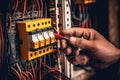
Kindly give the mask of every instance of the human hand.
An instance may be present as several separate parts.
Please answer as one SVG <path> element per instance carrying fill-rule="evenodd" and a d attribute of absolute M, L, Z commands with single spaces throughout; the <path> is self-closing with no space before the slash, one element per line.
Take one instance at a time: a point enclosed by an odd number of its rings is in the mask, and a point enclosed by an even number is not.
<path fill-rule="evenodd" d="M 68 57 L 67 57 L 69 61 L 75 65 L 90 65 L 94 67 L 101 68 L 105 68 L 111 65 L 116 62 L 117 62 L 120 57 L 120 50 L 118 49 L 108 41 L 100 34 L 96 31 L 92 29 L 80 28 L 70 28 L 72 29 L 65 30 L 64 29 L 63 34 L 72 36 L 74 36 L 69 38 L 69 43 L 76 48 L 73 49 L 70 45 L 69 46 L 66 40 L 62 40 L 61 43 L 63 50 L 67 56 L 70 56 Z M 90 53 L 87 53 L 83 51 L 85 53 L 82 53 L 77 49 L 80 48 L 87 51 L 88 52 Z M 70 55 L 75 56 L 71 58 Z"/>

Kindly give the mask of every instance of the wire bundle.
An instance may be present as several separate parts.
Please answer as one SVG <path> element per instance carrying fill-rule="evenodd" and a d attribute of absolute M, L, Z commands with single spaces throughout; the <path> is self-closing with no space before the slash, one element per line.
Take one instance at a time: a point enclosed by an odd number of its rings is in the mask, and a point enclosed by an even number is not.
<path fill-rule="evenodd" d="M 70 80 L 68 77 L 63 74 L 64 73 L 59 72 L 58 68 L 54 67 L 55 68 L 52 68 L 46 64 L 42 62 L 41 57 L 39 60 L 39 63 L 41 66 L 38 65 L 37 68 L 39 67 L 39 69 L 36 69 L 34 65 L 33 67 L 33 63 L 31 60 L 29 63 L 31 68 L 28 68 L 27 66 L 26 70 L 23 66 L 22 69 L 18 63 L 15 63 L 17 64 L 13 67 L 11 67 L 12 71 L 13 74 L 17 76 L 18 80 L 43 80 L 43 79 L 47 74 L 48 76 L 48 74 L 53 76 L 57 79 L 61 78 L 63 80 Z M 38 70 L 39 71 L 40 72 L 38 77 L 37 75 Z"/>

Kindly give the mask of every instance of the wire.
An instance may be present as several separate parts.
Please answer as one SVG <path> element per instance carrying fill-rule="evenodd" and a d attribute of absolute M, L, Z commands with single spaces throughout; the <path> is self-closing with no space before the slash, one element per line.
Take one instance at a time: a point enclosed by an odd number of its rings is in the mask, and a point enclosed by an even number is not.
<path fill-rule="evenodd" d="M 41 10 L 40 18 L 41 17 L 42 19 L 43 11 L 43 2 L 44 1 L 40 0 Z"/>
<path fill-rule="evenodd" d="M 30 80 L 30 78 L 28 74 L 22 71 L 22 74 L 27 78 L 25 79 Z"/>
<path fill-rule="evenodd" d="M 9 33 L 12 26 L 12 17 L 9 13 L 8 15 L 9 19 L 9 24 L 8 31 Z"/>
<path fill-rule="evenodd" d="M 21 77 L 19 73 L 16 69 L 12 67 L 13 73 L 17 76 L 19 80 L 21 80 Z"/>
<path fill-rule="evenodd" d="M 46 2 L 44 2 L 45 6 L 45 10 L 44 8 L 45 14 L 44 16 L 46 19 L 47 15 L 47 6 Z"/>
<path fill-rule="evenodd" d="M 17 11 L 21 12 L 22 10 L 23 12 L 23 7 L 24 5 L 23 0 L 18 0 L 18 2 L 19 8 L 18 6 Z"/>
<path fill-rule="evenodd" d="M 20 74 L 22 75 L 22 71 L 18 63 L 16 63 L 16 65 L 18 69 Z"/>
<path fill-rule="evenodd" d="M 27 76 L 21 69 L 18 63 L 16 63 L 16 65 L 20 73 L 20 74 L 23 79 L 23 80 L 26 80 L 25 76 Z M 24 76 L 24 75 L 26 75 Z M 29 78 L 27 77 L 27 78 Z M 24 75 L 23 74 L 24 74 Z"/>
<path fill-rule="evenodd" d="M 27 0 L 24 0 L 24 5 L 22 15 L 21 17 L 23 18 L 24 15 L 26 10 Z"/>
<path fill-rule="evenodd" d="M 22 80 L 26 80 L 25 76 L 22 74 L 21 79 Z"/>
<path fill-rule="evenodd" d="M 26 11 L 30 10 L 31 8 L 32 10 L 33 5 L 37 2 L 34 0 L 28 0 L 32 2 L 27 2 L 31 4 L 26 6 L 28 6 L 28 7 Z"/>
<path fill-rule="evenodd" d="M 47 65 L 43 63 L 42 64 L 48 68 L 47 72 L 48 70 L 48 73 L 53 72 L 56 77 L 59 78 L 60 77 L 59 74 L 61 75 L 62 80 L 71 80 L 69 78 L 62 73 L 57 70 L 56 68 L 52 68 Z M 45 75 L 44 74 L 44 76 L 45 76 Z"/>
<path fill-rule="evenodd" d="M 32 61 L 30 61 L 30 63 L 32 70 L 34 80 L 36 80 L 36 75 L 34 67 Z"/>
<path fill-rule="evenodd" d="M 38 8 L 38 13 L 40 14 L 40 5 L 38 0 L 35 0 L 37 4 Z M 40 17 L 41 17 L 42 16 L 40 16 Z"/>
<path fill-rule="evenodd" d="M 48 55 L 49 63 L 50 67 L 52 65 L 51 62 L 51 57 L 49 53 Z"/>
<path fill-rule="evenodd" d="M 40 58 L 39 61 L 39 80 L 42 80 L 42 73 L 41 69 L 42 63 L 42 58 Z"/>
<path fill-rule="evenodd" d="M 4 58 L 4 48 L 5 44 L 3 32 L 1 19 L 0 21 L 0 30 L 1 42 L 2 40 L 1 45 L 2 45 L 1 50 L 1 55 L 0 66 L 2 66 Z"/>
<path fill-rule="evenodd" d="M 16 2 L 13 13 L 14 15 L 17 10 L 19 2 L 20 1 L 16 0 Z"/>
<path fill-rule="evenodd" d="M 32 80 L 34 80 L 33 75 L 32 76 L 31 72 L 27 71 L 24 72 L 30 76 Z"/>

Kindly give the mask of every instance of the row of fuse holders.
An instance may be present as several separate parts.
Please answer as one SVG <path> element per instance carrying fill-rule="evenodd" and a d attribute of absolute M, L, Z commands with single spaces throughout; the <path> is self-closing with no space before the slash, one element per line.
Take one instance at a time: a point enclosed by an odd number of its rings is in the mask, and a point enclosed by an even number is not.
<path fill-rule="evenodd" d="M 55 40 L 54 32 L 53 32 L 51 23 L 51 19 L 49 18 L 41 18 L 43 19 L 27 20 L 23 21 L 19 21 L 17 24 L 18 28 L 20 41 L 23 43 L 20 44 L 21 58 L 21 59 L 26 60 L 30 60 L 38 58 L 45 55 L 53 52 L 53 47 L 56 41 Z"/>
<path fill-rule="evenodd" d="M 29 32 L 28 39 L 28 47 L 29 47 L 31 51 L 35 51 L 40 49 L 41 48 L 45 48 L 43 47 L 48 46 L 55 43 L 55 37 L 52 29 L 48 28 L 45 28 L 47 29 L 37 30 L 33 32 Z"/>

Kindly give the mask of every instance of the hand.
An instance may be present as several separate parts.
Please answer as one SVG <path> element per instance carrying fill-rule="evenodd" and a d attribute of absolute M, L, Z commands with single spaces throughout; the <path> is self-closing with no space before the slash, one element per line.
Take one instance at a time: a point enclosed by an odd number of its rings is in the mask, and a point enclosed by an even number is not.
<path fill-rule="evenodd" d="M 67 41 L 63 40 L 61 42 L 63 43 L 61 43 L 63 50 L 67 56 L 68 56 L 70 57 L 68 57 L 67 57 L 69 61 L 75 65 L 79 65 L 77 64 L 84 65 L 90 65 L 94 67 L 101 68 L 105 68 L 111 65 L 119 60 L 120 56 L 120 50 L 118 49 L 108 41 L 100 34 L 96 31 L 92 29 L 78 28 L 70 28 L 72 29 L 65 30 L 64 29 L 63 34 L 72 36 L 74 36 L 69 38 L 69 42 L 68 44 Z M 84 53 L 79 52 L 78 48 L 80 48 L 84 50 L 87 50 L 87 53 L 83 51 Z M 76 48 L 72 48 L 69 44 L 69 43 L 73 46 Z M 70 56 L 70 55 L 73 55 L 71 57 Z M 74 57 L 72 57 L 73 56 L 74 54 Z"/>

